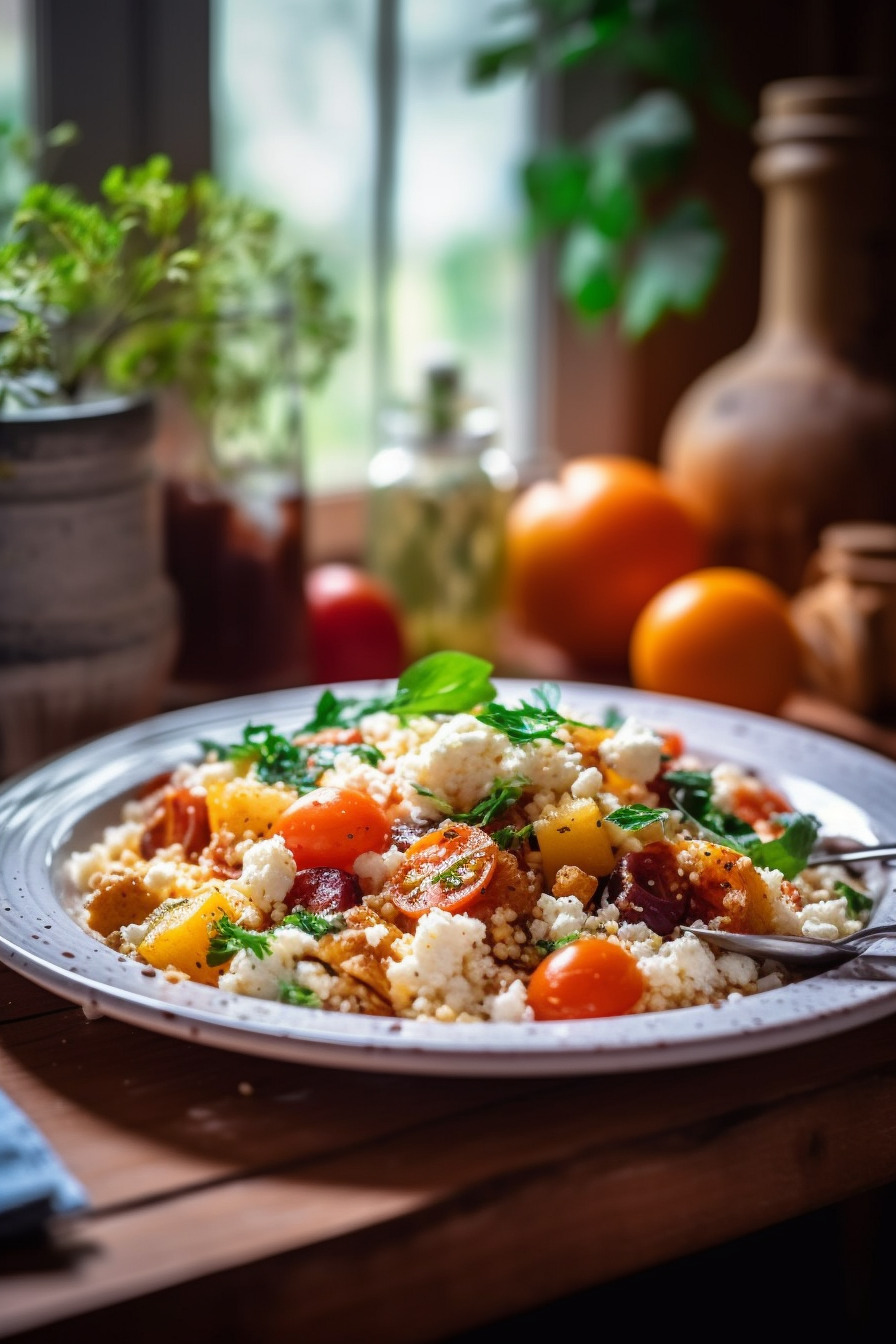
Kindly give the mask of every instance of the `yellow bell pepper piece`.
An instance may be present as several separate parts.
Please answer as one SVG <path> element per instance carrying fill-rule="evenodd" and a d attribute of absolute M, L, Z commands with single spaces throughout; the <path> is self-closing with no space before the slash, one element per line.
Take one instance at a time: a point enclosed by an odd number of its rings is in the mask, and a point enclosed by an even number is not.
<path fill-rule="evenodd" d="M 566 865 L 574 865 L 590 875 L 598 877 L 608 874 L 614 867 L 615 860 L 607 827 L 603 824 L 597 801 L 586 798 L 566 800 L 553 811 L 535 822 L 534 828 L 542 858 L 545 878 L 548 885 L 552 885 L 560 868 Z"/>
<path fill-rule="evenodd" d="M 138 948 L 140 955 L 151 965 L 160 970 L 175 969 L 187 975 L 192 980 L 211 985 L 216 984 L 222 967 L 208 967 L 206 959 L 216 923 L 223 915 L 236 920 L 236 913 L 232 904 L 219 890 L 208 894 L 169 903 L 161 907 L 157 917 L 152 920 L 145 936 Z"/>
<path fill-rule="evenodd" d="M 254 780 L 237 778 L 232 780 L 211 780 L 206 787 L 210 828 L 214 834 L 224 829 L 240 838 L 247 831 L 262 838 L 271 834 L 281 815 L 296 799 L 294 792 L 272 785 L 267 785 Z"/>

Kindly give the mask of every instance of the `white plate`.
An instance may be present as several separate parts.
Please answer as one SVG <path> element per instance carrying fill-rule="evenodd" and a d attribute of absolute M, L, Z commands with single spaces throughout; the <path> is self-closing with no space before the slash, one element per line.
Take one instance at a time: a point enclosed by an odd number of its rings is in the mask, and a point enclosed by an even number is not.
<path fill-rule="evenodd" d="M 98 839 L 104 826 L 118 820 L 121 804 L 142 782 L 198 754 L 197 739 L 235 740 L 249 719 L 290 731 L 307 719 L 321 688 L 302 688 L 199 706 L 153 719 L 88 743 L 13 780 L 0 791 L 0 960 L 51 990 L 102 1013 L 160 1032 L 249 1053 L 328 1066 L 427 1074 L 531 1076 L 626 1071 L 690 1064 L 775 1049 L 832 1034 L 896 1011 L 896 961 L 889 979 L 885 962 L 855 962 L 795 985 L 734 1002 L 633 1016 L 561 1023 L 447 1024 L 321 1012 L 249 998 L 190 983 L 172 984 L 88 936 L 64 911 L 66 855 Z M 796 807 L 819 815 L 825 832 L 868 842 L 893 840 L 896 827 L 896 764 L 848 744 L 771 719 L 711 705 L 615 688 L 572 683 L 563 687 L 564 702 L 599 722 L 608 704 L 636 713 L 649 723 L 683 732 L 688 750 L 745 764 L 785 791 Z M 888 879 L 873 922 L 896 921 L 896 897 Z M 500 681 L 501 694 L 512 697 L 530 689 L 529 683 Z M 362 695 L 382 693 L 383 683 L 362 683 L 350 689 Z"/>

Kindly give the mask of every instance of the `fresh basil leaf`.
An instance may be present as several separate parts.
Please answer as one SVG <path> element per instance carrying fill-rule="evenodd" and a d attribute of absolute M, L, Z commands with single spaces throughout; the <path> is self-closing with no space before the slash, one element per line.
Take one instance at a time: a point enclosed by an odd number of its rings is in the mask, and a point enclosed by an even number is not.
<path fill-rule="evenodd" d="M 253 931 L 236 924 L 227 916 L 222 916 L 215 925 L 206 960 L 208 966 L 215 967 L 225 963 L 240 950 L 251 951 L 260 961 L 272 953 L 271 943 L 272 933 L 268 931 Z"/>
<path fill-rule="evenodd" d="M 793 880 L 804 868 L 807 860 L 815 847 L 819 830 L 819 822 L 814 816 L 807 814 L 793 814 L 786 819 L 787 825 L 781 836 L 766 842 L 758 841 L 748 845 L 746 851 L 755 866 L 780 871 L 786 879 Z"/>
<path fill-rule="evenodd" d="M 874 902 L 868 895 L 854 888 L 845 882 L 837 880 L 834 884 L 834 890 L 837 895 L 845 898 L 849 914 L 854 918 L 859 918 L 873 907 Z"/>
<path fill-rule="evenodd" d="M 399 679 L 395 696 L 385 707 L 402 717 L 415 715 L 452 714 L 470 711 L 494 698 L 496 691 L 490 679 L 493 668 L 492 664 L 476 656 L 454 651 L 444 651 L 427 656 L 408 667 Z"/>
<path fill-rule="evenodd" d="M 304 986 L 290 982 L 281 982 L 278 987 L 278 997 L 280 1002 L 296 1006 L 312 1008 L 318 1008 L 322 1007 L 320 997 L 312 990 Z"/>
<path fill-rule="evenodd" d="M 617 809 L 607 816 L 606 820 L 612 822 L 623 830 L 633 832 L 644 828 L 658 821 L 662 822 L 667 818 L 668 812 L 663 809 L 655 809 L 639 803 L 635 803 Z"/>
<path fill-rule="evenodd" d="M 713 784 L 712 776 L 709 772 L 695 771 L 669 771 L 662 776 L 667 784 L 677 787 L 699 790 L 711 795 Z"/>
<path fill-rule="evenodd" d="M 603 727 L 610 729 L 618 729 L 625 721 L 625 717 L 617 706 L 608 706 L 604 713 L 603 720 Z"/>
<path fill-rule="evenodd" d="M 346 920 L 340 916 L 328 917 L 310 911 L 303 907 L 295 907 L 292 912 L 283 919 L 280 927 L 296 927 L 318 940 L 327 934 L 342 931 L 346 926 Z"/>

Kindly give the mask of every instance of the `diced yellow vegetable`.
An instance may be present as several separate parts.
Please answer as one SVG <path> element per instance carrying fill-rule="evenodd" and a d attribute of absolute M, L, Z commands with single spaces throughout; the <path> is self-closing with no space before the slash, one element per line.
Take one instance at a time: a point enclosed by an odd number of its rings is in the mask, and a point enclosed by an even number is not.
<path fill-rule="evenodd" d="M 138 948 L 140 955 L 151 965 L 162 971 L 171 967 L 186 974 L 193 980 L 207 984 L 216 984 L 222 967 L 208 967 L 206 958 L 217 921 L 224 915 L 235 920 L 236 914 L 230 901 L 221 892 L 215 891 L 207 895 L 202 895 L 182 901 L 172 902 L 161 908 L 157 918 L 151 921 L 146 936 Z"/>
<path fill-rule="evenodd" d="M 295 799 L 295 793 L 273 785 L 267 785 L 254 780 L 238 778 L 226 781 L 212 780 L 207 784 L 207 802 L 211 831 L 215 833 L 225 829 L 240 838 L 247 830 L 260 837 L 269 836 L 283 812 Z"/>
<path fill-rule="evenodd" d="M 552 885 L 559 869 L 566 865 L 573 865 L 594 876 L 604 876 L 613 869 L 615 861 L 609 835 L 595 799 L 569 799 L 550 814 L 539 819 L 534 827 L 542 857 L 545 877 L 548 885 Z"/>
<path fill-rule="evenodd" d="M 87 909 L 87 921 L 91 928 L 103 938 L 125 925 L 142 923 L 160 903 L 159 896 L 147 889 L 136 873 L 127 873 L 106 876 L 89 902 Z"/>

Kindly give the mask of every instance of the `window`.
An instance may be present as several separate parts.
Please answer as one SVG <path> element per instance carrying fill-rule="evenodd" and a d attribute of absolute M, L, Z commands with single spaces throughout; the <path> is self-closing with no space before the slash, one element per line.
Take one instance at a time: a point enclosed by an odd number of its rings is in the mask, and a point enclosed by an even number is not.
<path fill-rule="evenodd" d="M 360 483 L 375 439 L 375 409 L 381 394 L 414 393 L 420 356 L 432 342 L 453 344 L 467 367 L 470 387 L 498 404 L 511 452 L 525 453 L 523 425 L 532 421 L 524 399 L 530 272 L 523 245 L 514 174 L 527 140 L 529 92 L 519 81 L 483 93 L 466 88 L 465 64 L 488 20 L 489 7 L 442 0 L 251 0 L 217 0 L 212 7 L 212 120 L 214 167 L 229 187 L 249 193 L 281 210 L 302 238 L 322 253 L 357 324 L 355 346 L 341 361 L 328 390 L 308 406 L 309 483 L 319 491 Z M 395 81 L 395 116 L 377 85 L 377 77 Z"/>

